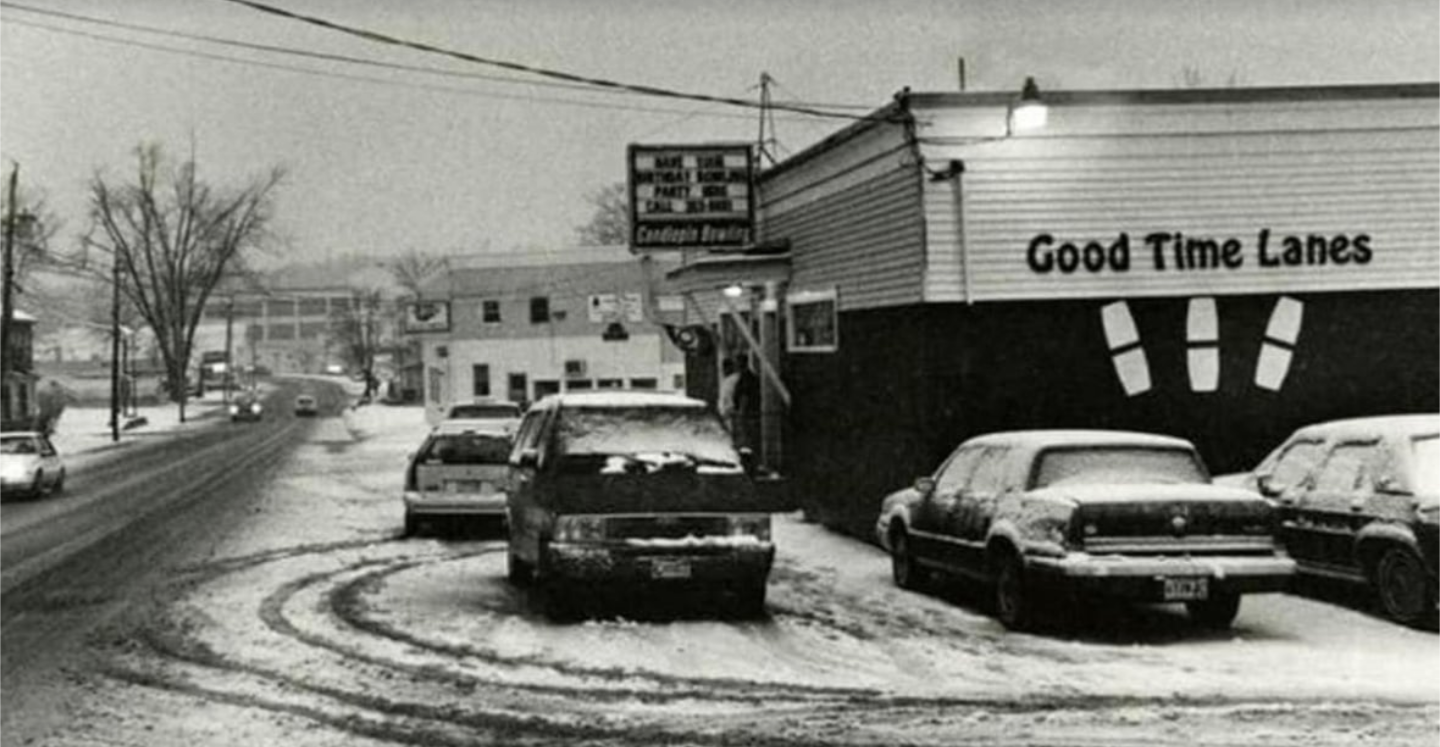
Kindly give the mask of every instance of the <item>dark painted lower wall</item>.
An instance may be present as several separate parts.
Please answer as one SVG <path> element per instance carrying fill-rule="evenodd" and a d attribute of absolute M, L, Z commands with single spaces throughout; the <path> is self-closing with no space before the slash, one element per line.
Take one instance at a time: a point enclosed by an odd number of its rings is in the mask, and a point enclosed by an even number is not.
<path fill-rule="evenodd" d="M 961 440 L 980 433 L 1021 428 L 1121 428 L 1175 434 L 1195 441 L 1216 474 L 1249 468 L 1299 425 L 1335 418 L 1399 412 L 1440 411 L 1440 291 L 1295 294 L 1305 309 L 1291 367 L 1279 391 L 1264 390 L 1254 383 L 1257 361 L 1277 296 L 1218 296 L 1220 379 L 1218 392 L 1193 393 L 1186 370 L 1186 298 L 1128 300 L 1149 365 L 1152 389 L 1127 397 L 1117 376 L 1101 323 L 1101 301 L 924 305 L 841 314 L 838 353 L 787 355 L 784 375 L 794 397 L 786 432 L 786 471 L 795 494 L 811 517 L 867 537 L 882 497 L 932 470 Z"/>

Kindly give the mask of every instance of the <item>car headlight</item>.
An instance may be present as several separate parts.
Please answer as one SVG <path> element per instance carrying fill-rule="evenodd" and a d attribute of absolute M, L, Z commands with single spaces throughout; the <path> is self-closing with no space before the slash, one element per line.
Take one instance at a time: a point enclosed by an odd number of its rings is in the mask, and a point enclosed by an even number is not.
<path fill-rule="evenodd" d="M 730 535 L 735 537 L 742 536 L 752 536 L 761 541 L 769 541 L 771 537 L 771 517 L 767 514 L 749 514 L 730 517 Z"/>
<path fill-rule="evenodd" d="M 557 518 L 554 527 L 554 539 L 559 542 L 592 542 L 604 539 L 604 521 L 603 517 L 588 515 L 565 515 Z"/>
<path fill-rule="evenodd" d="M 262 410 L 262 406 L 258 403 L 255 403 L 250 406 L 253 413 L 259 414 Z"/>
<path fill-rule="evenodd" d="M 229 411 L 231 415 L 239 414 L 239 409 L 238 405 L 233 405 L 233 404 L 229 406 Z"/>

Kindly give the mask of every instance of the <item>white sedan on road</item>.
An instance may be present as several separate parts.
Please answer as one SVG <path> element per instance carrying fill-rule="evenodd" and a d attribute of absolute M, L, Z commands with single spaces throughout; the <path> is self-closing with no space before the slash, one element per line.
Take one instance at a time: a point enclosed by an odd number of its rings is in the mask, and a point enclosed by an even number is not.
<path fill-rule="evenodd" d="M 0 433 L 0 487 L 7 495 L 16 492 L 35 497 L 62 490 L 66 474 L 64 464 L 58 452 L 48 438 L 42 433 L 29 431 Z"/>

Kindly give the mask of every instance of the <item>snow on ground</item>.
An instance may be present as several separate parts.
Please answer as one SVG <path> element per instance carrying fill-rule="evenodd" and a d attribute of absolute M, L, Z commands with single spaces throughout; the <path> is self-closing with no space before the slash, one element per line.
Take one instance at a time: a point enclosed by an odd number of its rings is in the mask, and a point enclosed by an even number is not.
<path fill-rule="evenodd" d="M 504 541 L 402 536 L 401 480 L 407 457 L 428 431 L 423 408 L 372 404 L 316 420 L 308 438 L 266 486 L 258 508 L 178 590 L 165 619 L 152 623 L 151 653 L 122 652 L 115 663 L 132 681 L 169 683 L 163 688 L 110 689 L 91 706 L 105 717 L 143 725 L 149 744 L 188 745 L 183 722 L 156 716 L 158 707 L 216 716 L 233 728 L 212 734 L 215 744 L 274 743 L 331 744 L 328 732 L 296 723 L 327 723 L 384 741 L 445 744 L 483 741 L 476 730 L 502 741 L 511 728 L 530 733 L 667 743 L 715 743 L 709 736 L 736 730 L 803 741 L 953 743 L 959 737 L 996 744 L 1136 744 L 1221 744 L 1266 742 L 1424 744 L 1433 732 L 1440 690 L 1435 674 L 1436 638 L 1348 609 L 1286 594 L 1247 597 L 1234 631 L 1208 634 L 1157 612 L 1158 627 L 1078 636 L 1017 634 L 1006 631 L 965 593 L 916 594 L 895 588 L 884 551 L 790 516 L 777 517 L 774 530 L 778 551 L 767 618 L 736 621 L 716 612 L 653 617 L 625 612 L 579 623 L 554 622 L 539 613 L 533 595 L 506 582 Z"/>

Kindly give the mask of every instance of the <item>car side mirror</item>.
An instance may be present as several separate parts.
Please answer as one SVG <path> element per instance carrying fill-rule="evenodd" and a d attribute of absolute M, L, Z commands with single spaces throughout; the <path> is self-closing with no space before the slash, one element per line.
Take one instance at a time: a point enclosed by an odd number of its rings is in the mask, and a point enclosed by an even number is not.
<path fill-rule="evenodd" d="M 537 467 L 539 462 L 538 453 L 534 448 L 528 448 L 521 451 L 512 462 L 513 466 L 525 469 L 533 469 Z"/>
<path fill-rule="evenodd" d="M 1272 475 L 1268 473 L 1260 473 L 1255 475 L 1252 480 L 1255 490 L 1263 495 L 1272 496 L 1279 492 L 1272 486 Z"/>
<path fill-rule="evenodd" d="M 923 476 L 916 478 L 913 486 L 915 490 L 923 496 L 927 496 L 934 491 L 936 484 L 934 478 L 927 476 Z"/>

